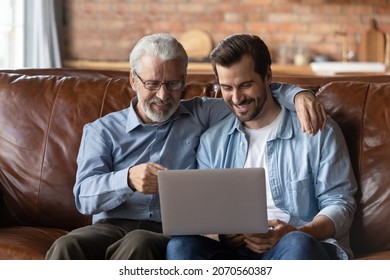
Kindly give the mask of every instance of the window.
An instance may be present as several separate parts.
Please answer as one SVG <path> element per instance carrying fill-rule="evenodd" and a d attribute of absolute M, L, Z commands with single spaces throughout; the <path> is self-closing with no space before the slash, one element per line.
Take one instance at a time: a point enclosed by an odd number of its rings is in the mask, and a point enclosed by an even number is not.
<path fill-rule="evenodd" d="M 2 0 L 0 12 L 0 68 L 22 68 L 24 65 L 24 0 Z"/>

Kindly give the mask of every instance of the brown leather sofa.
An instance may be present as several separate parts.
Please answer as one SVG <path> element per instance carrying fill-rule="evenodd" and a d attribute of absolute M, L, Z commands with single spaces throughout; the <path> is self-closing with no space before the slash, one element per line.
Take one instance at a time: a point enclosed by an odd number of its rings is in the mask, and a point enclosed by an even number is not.
<path fill-rule="evenodd" d="M 128 83 L 128 72 L 63 69 L 25 69 L 23 70 L 0 70 L 0 259 L 42 259 L 54 240 L 75 228 L 89 224 L 91 219 L 78 213 L 75 207 L 72 191 L 75 178 L 77 154 L 83 125 L 108 113 L 127 107 L 134 94 Z M 351 230 L 351 244 L 357 258 L 376 259 L 390 259 L 390 76 L 330 77 L 311 77 L 287 76 L 274 78 L 274 80 L 294 83 L 314 90 L 330 115 L 339 123 L 345 135 L 359 186 L 359 190 L 356 196 L 358 206 L 355 219 Z M 205 96 L 214 96 L 214 77 L 210 75 L 189 75 L 184 98 L 200 95 Z"/>

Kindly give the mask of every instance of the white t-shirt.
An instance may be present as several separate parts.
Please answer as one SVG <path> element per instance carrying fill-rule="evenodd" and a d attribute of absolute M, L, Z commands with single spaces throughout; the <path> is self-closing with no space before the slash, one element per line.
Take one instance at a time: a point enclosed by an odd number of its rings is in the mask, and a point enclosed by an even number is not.
<path fill-rule="evenodd" d="M 275 138 L 278 128 L 282 120 L 282 110 L 275 120 L 269 125 L 265 127 L 258 129 L 254 129 L 244 128 L 245 133 L 247 138 L 249 142 L 249 146 L 248 153 L 244 166 L 245 168 L 254 167 L 262 167 L 265 169 L 266 179 L 267 207 L 268 220 L 274 219 L 278 219 L 288 223 L 290 217 L 289 213 L 285 212 L 275 206 L 274 201 L 272 197 L 270 188 L 268 174 L 268 170 L 266 162 L 266 149 L 267 141 L 271 139 Z"/>

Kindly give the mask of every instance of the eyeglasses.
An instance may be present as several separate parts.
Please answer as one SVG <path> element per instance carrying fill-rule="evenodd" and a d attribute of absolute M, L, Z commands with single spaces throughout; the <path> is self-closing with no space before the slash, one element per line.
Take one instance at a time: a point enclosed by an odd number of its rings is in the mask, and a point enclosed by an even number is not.
<path fill-rule="evenodd" d="M 159 81 L 149 80 L 144 81 L 136 72 L 134 72 L 135 74 L 143 84 L 145 88 L 145 89 L 152 90 L 159 90 L 163 84 L 164 85 L 165 85 L 168 91 L 176 91 L 182 89 L 184 82 L 182 81 L 171 81 L 163 82 Z"/>

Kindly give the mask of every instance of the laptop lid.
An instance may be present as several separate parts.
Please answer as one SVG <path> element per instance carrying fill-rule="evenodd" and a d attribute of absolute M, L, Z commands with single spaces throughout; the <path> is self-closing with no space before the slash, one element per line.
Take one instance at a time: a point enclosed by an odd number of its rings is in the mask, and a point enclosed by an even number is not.
<path fill-rule="evenodd" d="M 263 168 L 236 168 L 232 169 L 178 170 L 166 170 L 158 172 L 158 179 L 163 230 L 163 234 L 172 235 L 215 234 L 262 233 L 268 231 L 265 178 L 265 172 Z"/>

